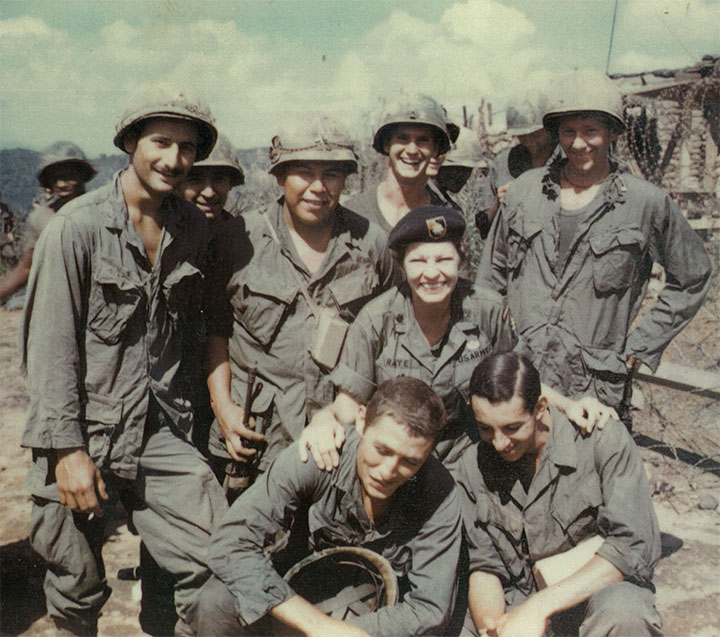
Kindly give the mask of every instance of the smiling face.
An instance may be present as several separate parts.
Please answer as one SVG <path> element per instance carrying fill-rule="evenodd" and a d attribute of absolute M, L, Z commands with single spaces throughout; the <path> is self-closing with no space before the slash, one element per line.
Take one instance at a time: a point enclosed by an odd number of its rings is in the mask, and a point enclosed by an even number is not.
<path fill-rule="evenodd" d="M 64 163 L 61 162 L 46 169 L 46 183 L 50 184 L 49 190 L 53 196 L 59 200 L 68 200 L 78 196 L 85 192 L 85 181 L 84 177 L 87 171 L 70 162 Z"/>
<path fill-rule="evenodd" d="M 558 127 L 558 136 L 561 147 L 567 156 L 571 167 L 578 174 L 584 174 L 590 176 L 599 175 L 609 170 L 609 164 L 608 153 L 611 145 L 618 137 L 617 133 L 611 131 L 601 118 L 593 115 L 564 116 L 560 121 Z"/>
<path fill-rule="evenodd" d="M 538 430 L 546 409 L 546 402 L 542 397 L 532 413 L 527 411 L 523 399 L 515 394 L 510 401 L 495 404 L 491 403 L 485 398 L 473 394 L 471 404 L 480 436 L 484 443 L 492 444 L 496 451 L 505 462 L 516 462 L 529 453 L 536 454 L 541 450 L 544 443 Z"/>
<path fill-rule="evenodd" d="M 437 145 L 434 128 L 428 125 L 416 124 L 400 124 L 392 129 L 385 146 L 385 150 L 388 155 L 390 168 L 398 179 L 412 180 L 417 179 L 427 179 L 427 172 L 431 159 L 437 155 Z"/>
<path fill-rule="evenodd" d="M 205 166 L 197 166 L 192 168 L 182 185 L 182 196 L 201 210 L 211 222 L 221 219 L 221 214 L 227 200 L 228 194 L 232 187 L 232 181 L 228 170 L 221 167 Z"/>
<path fill-rule="evenodd" d="M 414 303 L 419 302 L 429 304 L 444 304 L 448 303 L 457 283 L 460 260 L 460 256 L 454 243 L 448 241 L 435 243 L 430 242 L 410 244 L 406 249 L 403 259 L 403 269 L 412 293 Z"/>
<path fill-rule="evenodd" d="M 433 438 L 412 435 L 406 426 L 399 423 L 388 413 L 378 416 L 372 424 L 363 423 L 362 440 L 358 448 L 356 463 L 356 468 L 364 498 L 370 501 L 383 501 L 391 498 L 398 488 L 417 473 L 433 449 L 435 442 Z"/>
<path fill-rule="evenodd" d="M 345 166 L 338 162 L 314 161 L 299 161 L 290 163 L 276 175 L 278 183 L 284 190 L 284 214 L 286 219 L 293 227 L 304 226 L 318 227 L 331 223 L 331 216 L 338 204 L 344 186 L 347 173 Z"/>
<path fill-rule="evenodd" d="M 155 118 L 147 121 L 137 137 L 127 136 L 126 149 L 131 154 L 130 165 L 141 187 L 151 196 L 166 196 L 172 193 L 186 177 L 195 159 L 198 142 L 198 130 L 196 125 L 188 121 L 169 118 Z"/>

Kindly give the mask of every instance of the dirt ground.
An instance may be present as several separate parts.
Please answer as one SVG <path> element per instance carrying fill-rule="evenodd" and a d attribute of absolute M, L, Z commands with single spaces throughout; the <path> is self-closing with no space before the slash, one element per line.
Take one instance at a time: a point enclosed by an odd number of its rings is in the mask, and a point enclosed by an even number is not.
<path fill-rule="evenodd" d="M 656 571 L 657 600 L 668 635 L 707 637 L 720 634 L 720 514 L 718 510 L 701 510 L 698 504 L 709 496 L 720 499 L 720 412 L 717 401 L 648 385 L 639 387 L 644 399 L 644 407 L 635 414 L 635 432 L 655 494 L 654 499 L 663 537 L 663 557 Z M 0 308 L 0 473 L 3 487 L 0 499 L 0 564 L 1 568 L 0 631 L 1 635 L 54 635 L 53 627 L 45 614 L 45 602 L 42 590 L 43 562 L 30 548 L 28 542 L 30 500 L 22 486 L 30 460 L 29 451 L 19 448 L 28 398 L 18 370 L 17 337 L 20 311 L 8 312 Z M 135 583 L 117 580 L 117 569 L 136 565 L 139 542 L 130 532 L 120 514 L 108 526 L 108 536 L 104 551 L 109 582 L 113 592 L 100 617 L 99 630 L 102 635 L 127 636 L 142 634 L 138 619 L 137 589 Z M 716 301 L 707 305 L 666 353 L 666 359 L 718 372 L 720 357 L 718 330 L 720 310 Z"/>

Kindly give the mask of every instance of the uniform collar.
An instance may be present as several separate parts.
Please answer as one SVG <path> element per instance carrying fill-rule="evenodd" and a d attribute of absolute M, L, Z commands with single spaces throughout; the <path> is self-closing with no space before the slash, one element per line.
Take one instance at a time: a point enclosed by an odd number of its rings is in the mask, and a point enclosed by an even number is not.
<path fill-rule="evenodd" d="M 121 176 L 127 168 L 116 173 L 110 185 L 109 208 L 105 221 L 105 226 L 110 229 L 123 230 L 129 221 L 129 215 L 121 184 Z M 189 207 L 184 206 L 182 201 L 173 193 L 164 198 L 161 207 L 163 215 L 163 226 L 173 236 L 188 223 Z"/>
<path fill-rule="evenodd" d="M 543 465 L 546 460 L 558 467 L 565 467 L 573 470 L 577 468 L 577 453 L 575 445 L 576 439 L 581 435 L 578 429 L 568 420 L 566 416 L 552 406 L 548 406 L 552 419 L 552 424 L 550 428 L 550 434 L 543 450 Z"/>
<path fill-rule="evenodd" d="M 610 160 L 611 168 L 610 173 L 606 179 L 602 194 L 603 201 L 607 206 L 607 210 L 614 208 L 616 204 L 621 204 L 625 202 L 627 187 L 617 162 Z M 549 166 L 542 179 L 542 191 L 548 200 L 555 201 L 559 199 L 560 193 L 561 174 L 568 160 L 565 156 Z"/>

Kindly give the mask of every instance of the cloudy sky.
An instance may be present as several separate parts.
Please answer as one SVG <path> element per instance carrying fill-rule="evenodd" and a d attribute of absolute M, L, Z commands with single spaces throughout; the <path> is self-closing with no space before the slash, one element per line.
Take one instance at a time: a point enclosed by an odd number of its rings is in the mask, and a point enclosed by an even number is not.
<path fill-rule="evenodd" d="M 310 110 L 332 113 L 358 134 L 367 134 L 383 97 L 405 90 L 418 90 L 435 96 L 458 121 L 464 104 L 472 114 L 484 97 L 501 119 L 507 96 L 525 88 L 549 83 L 555 71 L 578 66 L 605 69 L 615 0 L 0 0 L 0 148 L 20 146 L 39 149 L 61 138 L 76 142 L 91 156 L 113 152 L 113 130 L 128 94 L 159 81 L 176 82 L 203 91 L 221 128 L 238 147 L 266 146 L 282 119 Z M 720 55 L 720 0 L 620 0 L 609 71 L 615 73 L 681 67 L 696 63 L 705 54 Z"/>

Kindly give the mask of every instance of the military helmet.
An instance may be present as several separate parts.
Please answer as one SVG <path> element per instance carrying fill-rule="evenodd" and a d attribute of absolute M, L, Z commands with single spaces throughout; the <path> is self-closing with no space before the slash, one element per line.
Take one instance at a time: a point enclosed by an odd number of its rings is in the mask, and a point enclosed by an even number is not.
<path fill-rule="evenodd" d="M 116 147 L 120 148 L 123 152 L 127 152 L 124 144 L 127 133 L 142 121 L 154 118 L 170 118 L 191 121 L 198 125 L 199 140 L 196 156 L 196 161 L 200 161 L 208 157 L 215 143 L 217 135 L 213 117 L 207 104 L 201 99 L 185 91 L 173 90 L 168 87 L 160 86 L 135 95 L 131 98 L 127 107 L 116 126 L 116 134 L 113 141 Z"/>
<path fill-rule="evenodd" d="M 543 123 L 546 129 L 552 131 L 556 130 L 560 118 L 569 114 L 593 112 L 601 113 L 610 117 L 617 127 L 617 132 L 622 133 L 625 129 L 623 113 L 622 95 L 612 80 L 601 72 L 589 69 L 582 69 L 566 74 L 557 81 L 555 97 L 543 117 Z"/>
<path fill-rule="evenodd" d="M 543 128 L 543 115 L 547 111 L 549 104 L 547 96 L 541 92 L 536 91 L 519 94 L 510 99 L 506 112 L 506 120 L 508 133 L 514 136 L 518 136 L 530 134 Z"/>
<path fill-rule="evenodd" d="M 445 118 L 446 127 L 450 138 L 451 145 L 456 142 L 460 133 L 460 126 L 453 122 L 450 118 L 447 110 L 444 105 L 441 105 Z"/>
<path fill-rule="evenodd" d="M 42 187 L 47 188 L 51 188 L 53 179 L 53 169 L 61 165 L 71 166 L 76 169 L 81 181 L 85 183 L 91 180 L 98 173 L 87 160 L 82 150 L 76 145 L 67 141 L 60 141 L 51 145 L 43 152 L 39 169 L 37 175 L 38 180 Z"/>
<path fill-rule="evenodd" d="M 398 585 L 396 576 L 389 561 L 381 555 L 363 547 L 346 546 L 328 548 L 310 555 L 288 570 L 284 578 L 295 592 L 332 617 L 344 621 L 376 611 L 380 608 L 394 606 L 398 599 Z"/>
<path fill-rule="evenodd" d="M 450 135 L 447 124 L 445 109 L 432 98 L 426 95 L 414 94 L 404 94 L 387 108 L 381 123 L 375 131 L 372 145 L 375 150 L 382 154 L 386 154 L 385 145 L 394 126 L 404 124 L 422 124 L 431 126 L 435 129 L 439 155 L 444 154 L 448 151 L 451 145 Z"/>
<path fill-rule="evenodd" d="M 192 168 L 201 167 L 212 167 L 225 168 L 231 176 L 231 183 L 233 187 L 244 184 L 245 180 L 244 172 L 236 157 L 235 149 L 229 139 L 224 134 L 218 134 L 216 143 L 210 155 L 205 159 L 194 163 Z"/>
<path fill-rule="evenodd" d="M 451 149 L 448 153 L 442 166 L 461 166 L 473 168 L 486 166 L 487 164 L 482 154 L 482 148 L 475 132 L 468 128 L 463 127 L 459 129 L 459 134 Z"/>
<path fill-rule="evenodd" d="M 273 138 L 269 152 L 270 163 L 269 172 L 273 175 L 279 166 L 285 163 L 296 161 L 320 161 L 341 162 L 347 165 L 349 174 L 357 171 L 358 159 L 354 149 L 354 143 L 342 125 L 327 116 L 321 115 L 311 115 L 307 120 L 289 126 Z"/>

